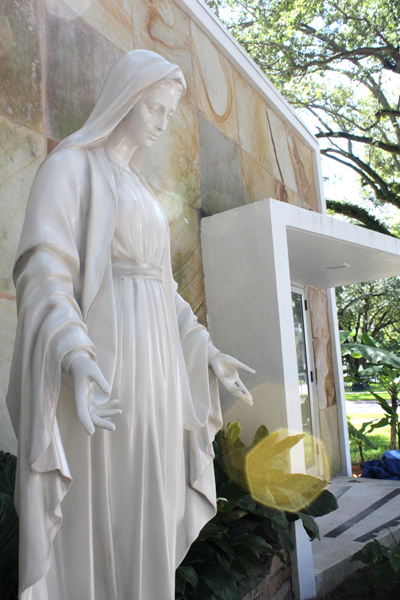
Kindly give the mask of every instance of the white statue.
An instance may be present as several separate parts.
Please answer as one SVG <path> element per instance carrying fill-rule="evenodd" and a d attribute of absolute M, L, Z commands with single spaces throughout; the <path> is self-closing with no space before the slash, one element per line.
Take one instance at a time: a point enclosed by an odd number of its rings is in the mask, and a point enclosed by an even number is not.
<path fill-rule="evenodd" d="M 20 599 L 25 600 L 174 600 L 174 572 L 203 526 L 214 515 L 216 506 L 212 441 L 222 424 L 216 376 L 231 393 L 251 404 L 251 396 L 239 378 L 237 369 L 253 370 L 217 350 L 187 304 L 177 292 L 171 271 L 169 229 L 163 210 L 140 173 L 142 154 L 164 130 L 186 87 L 180 68 L 149 51 L 137 50 L 121 56 L 112 67 L 95 108 L 83 127 L 58 145 L 40 167 L 32 188 L 14 270 L 19 316 L 7 403 L 20 442 L 15 501 L 20 520 Z"/>

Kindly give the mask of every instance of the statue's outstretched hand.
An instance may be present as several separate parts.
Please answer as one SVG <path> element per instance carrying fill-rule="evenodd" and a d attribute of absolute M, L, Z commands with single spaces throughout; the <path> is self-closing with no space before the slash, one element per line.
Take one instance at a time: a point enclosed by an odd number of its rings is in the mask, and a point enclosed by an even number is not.
<path fill-rule="evenodd" d="M 123 412 L 118 408 L 114 408 L 119 400 L 107 400 L 111 390 L 98 365 L 89 357 L 82 356 L 75 359 L 71 365 L 70 370 L 74 383 L 74 390 L 78 416 L 87 433 L 91 436 L 95 431 L 96 426 L 115 432 L 115 425 L 107 419 Z M 104 401 L 100 401 L 94 402 L 93 393 L 93 388 L 96 383 L 105 395 Z"/>
<path fill-rule="evenodd" d="M 226 354 L 220 352 L 214 356 L 210 362 L 210 366 L 217 377 L 222 384 L 230 393 L 246 402 L 247 404 L 252 405 L 253 401 L 251 394 L 244 385 L 239 376 L 238 372 L 238 368 L 245 370 L 246 372 L 254 374 L 255 370 L 247 366 L 236 359 Z"/>

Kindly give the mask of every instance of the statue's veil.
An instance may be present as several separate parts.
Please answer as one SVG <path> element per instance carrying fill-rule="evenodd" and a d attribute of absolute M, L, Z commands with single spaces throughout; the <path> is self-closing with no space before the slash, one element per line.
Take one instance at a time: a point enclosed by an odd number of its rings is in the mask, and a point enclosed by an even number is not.
<path fill-rule="evenodd" d="M 178 65 L 171 64 L 158 54 L 147 50 L 133 50 L 120 56 L 111 67 L 98 100 L 90 116 L 82 127 L 59 143 L 53 151 L 54 153 L 66 148 L 73 148 L 93 146 L 105 140 L 112 131 L 131 109 L 146 88 L 166 78 L 178 78 L 186 90 L 186 85 L 184 77 Z"/>

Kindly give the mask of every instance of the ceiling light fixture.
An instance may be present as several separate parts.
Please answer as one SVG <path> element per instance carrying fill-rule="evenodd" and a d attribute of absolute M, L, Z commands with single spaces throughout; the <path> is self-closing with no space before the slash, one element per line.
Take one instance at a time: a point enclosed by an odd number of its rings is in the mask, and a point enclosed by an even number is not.
<path fill-rule="evenodd" d="M 352 266 L 346 263 L 341 263 L 339 264 L 335 264 L 322 266 L 325 268 L 331 270 L 340 269 L 349 268 Z"/>

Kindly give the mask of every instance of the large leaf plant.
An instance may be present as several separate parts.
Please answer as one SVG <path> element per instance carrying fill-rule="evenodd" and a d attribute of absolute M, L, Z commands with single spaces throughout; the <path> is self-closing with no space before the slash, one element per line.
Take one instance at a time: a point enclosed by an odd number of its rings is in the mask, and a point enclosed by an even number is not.
<path fill-rule="evenodd" d="M 264 425 L 257 430 L 252 445 L 247 448 L 240 439 L 240 426 L 236 422 L 228 426 L 227 431 L 219 433 L 214 444 L 215 455 L 214 466 L 218 499 L 216 516 L 203 528 L 198 538 L 193 544 L 176 574 L 176 600 L 240 600 L 244 594 L 252 588 L 256 588 L 260 580 L 267 575 L 273 556 L 278 556 L 282 562 L 282 569 L 285 564 L 285 551 L 293 551 L 290 522 L 300 519 L 311 540 L 319 537 L 319 530 L 314 518 L 329 513 L 337 508 L 337 502 L 334 496 L 325 489 L 327 482 L 311 476 L 287 473 L 289 452 L 304 436 L 300 435 L 283 437 L 276 433 L 270 435 Z"/>
<path fill-rule="evenodd" d="M 362 344 L 356 343 L 342 343 L 342 351 L 344 355 L 350 354 L 353 358 L 362 358 L 365 362 L 356 369 L 348 368 L 345 372 L 345 381 L 349 382 L 366 383 L 377 381 L 381 390 L 389 394 L 389 402 L 379 393 L 369 390 L 383 410 L 386 415 L 376 423 L 370 424 L 370 430 L 390 425 L 391 429 L 391 449 L 400 448 L 400 426 L 398 412 L 400 388 L 400 358 L 394 353 L 384 347 L 364 332 L 362 338 Z"/>
<path fill-rule="evenodd" d="M 14 500 L 13 500 L 15 481 L 16 457 L 8 453 L 0 452 L 0 600 L 17 600 L 18 574 L 18 518 L 14 506 Z"/>

